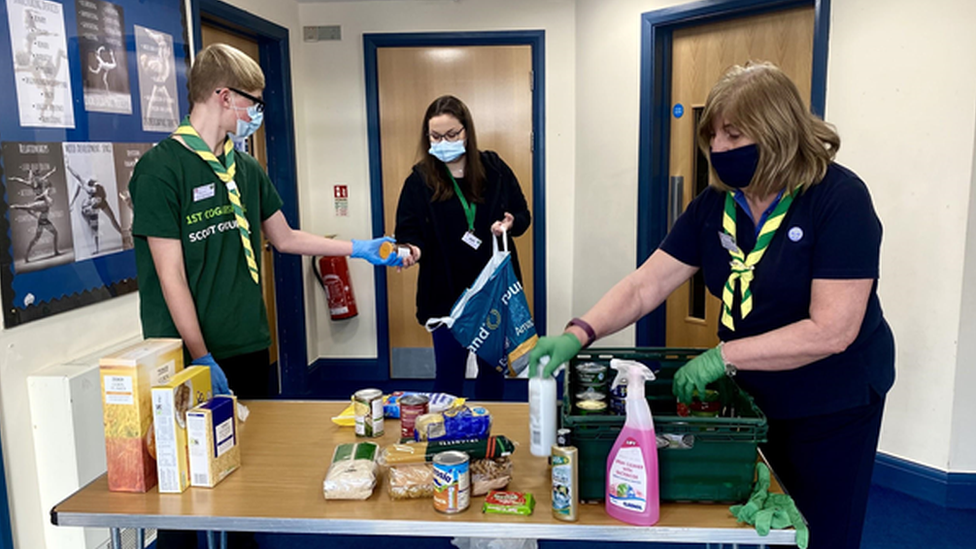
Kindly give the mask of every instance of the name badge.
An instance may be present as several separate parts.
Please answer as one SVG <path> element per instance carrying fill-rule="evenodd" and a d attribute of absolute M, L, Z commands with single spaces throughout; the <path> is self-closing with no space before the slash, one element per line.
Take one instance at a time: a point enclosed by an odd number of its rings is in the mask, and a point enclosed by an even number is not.
<path fill-rule="evenodd" d="M 719 236 L 721 243 L 722 247 L 732 252 L 737 253 L 741 253 L 740 249 L 739 249 L 733 236 L 729 235 L 723 231 L 719 231 Z"/>
<path fill-rule="evenodd" d="M 482 243 L 482 240 L 475 236 L 473 232 L 467 230 L 461 240 L 475 250 L 479 248 Z"/>
<path fill-rule="evenodd" d="M 193 201 L 196 202 L 210 198 L 215 196 L 215 183 L 209 183 L 209 184 L 197 187 L 193 189 Z"/>

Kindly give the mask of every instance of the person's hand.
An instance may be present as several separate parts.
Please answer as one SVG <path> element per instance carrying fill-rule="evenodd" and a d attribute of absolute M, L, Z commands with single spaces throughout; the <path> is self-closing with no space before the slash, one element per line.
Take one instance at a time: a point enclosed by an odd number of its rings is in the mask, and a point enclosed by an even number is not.
<path fill-rule="evenodd" d="M 384 242 L 395 243 L 394 239 L 390 237 L 383 237 L 365 241 L 357 240 L 352 240 L 353 251 L 350 257 L 364 259 L 373 265 L 388 266 L 401 266 L 401 260 L 395 252 L 389 254 L 384 260 L 379 254 L 380 247 Z"/>
<path fill-rule="evenodd" d="M 796 537 L 797 545 L 802 549 L 806 549 L 809 542 L 809 531 L 802 519 L 793 499 L 785 494 L 769 494 L 768 490 L 770 486 L 770 473 L 768 467 L 761 462 L 756 464 L 757 482 L 747 504 L 730 506 L 729 510 L 738 521 L 754 525 L 759 536 L 766 536 L 771 529 L 780 529 L 792 526 L 796 529 Z"/>
<path fill-rule="evenodd" d="M 582 346 L 581 342 L 571 333 L 563 333 L 562 335 L 541 337 L 529 354 L 529 378 L 535 378 L 539 362 L 542 357 L 548 356 L 550 360 L 545 366 L 543 373 L 545 377 L 550 377 L 558 367 L 572 359 L 580 350 Z"/>
<path fill-rule="evenodd" d="M 492 225 L 491 229 L 492 233 L 496 236 L 500 236 L 505 231 L 511 231 L 514 221 L 514 216 L 505 211 L 503 220 L 499 221 L 495 221 Z"/>
<path fill-rule="evenodd" d="M 408 247 L 411 252 L 410 256 L 403 258 L 402 265 L 397 267 L 398 272 L 403 269 L 408 268 L 419 262 L 421 256 L 421 252 L 420 248 L 414 245 L 410 244 L 401 244 Z"/>
<path fill-rule="evenodd" d="M 706 385 L 721 378 L 725 375 L 725 365 L 719 348 L 715 347 L 692 359 L 678 370 L 675 375 L 672 390 L 680 402 L 690 404 L 696 389 L 700 398 L 705 397 Z"/>
<path fill-rule="evenodd" d="M 207 353 L 206 355 L 199 357 L 191 362 L 191 366 L 205 366 L 210 368 L 211 382 L 214 395 L 231 395 L 227 379 L 225 374 L 213 357 L 211 353 Z"/>

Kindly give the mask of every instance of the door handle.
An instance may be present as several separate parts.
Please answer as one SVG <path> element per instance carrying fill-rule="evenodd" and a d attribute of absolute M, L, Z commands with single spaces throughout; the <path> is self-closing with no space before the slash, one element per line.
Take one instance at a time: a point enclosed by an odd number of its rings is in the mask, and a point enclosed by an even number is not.
<path fill-rule="evenodd" d="M 669 181 L 669 195 L 668 218 L 668 231 L 670 231 L 676 220 L 682 213 L 683 200 L 684 180 L 684 176 L 670 176 Z"/>

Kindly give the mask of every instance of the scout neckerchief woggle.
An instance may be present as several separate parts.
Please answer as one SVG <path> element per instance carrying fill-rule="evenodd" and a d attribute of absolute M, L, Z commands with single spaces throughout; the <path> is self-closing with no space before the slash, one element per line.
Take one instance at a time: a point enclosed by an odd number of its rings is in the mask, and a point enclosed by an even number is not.
<path fill-rule="evenodd" d="M 239 231 L 249 274 L 255 283 L 259 283 L 259 273 L 250 239 L 249 223 L 245 217 L 241 203 L 240 192 L 234 180 L 236 172 L 236 166 L 233 141 L 226 139 L 224 145 L 224 153 L 226 166 L 220 162 L 205 142 L 191 125 L 187 115 L 174 133 L 182 137 L 184 143 L 202 159 L 206 162 L 225 185 L 232 206 Z"/>
<path fill-rule="evenodd" d="M 754 276 L 754 271 L 782 222 L 793 199 L 792 193 L 787 191 L 781 198 L 777 206 L 762 226 L 753 249 L 746 257 L 736 245 L 727 246 L 732 259 L 730 275 L 723 288 L 721 322 L 730 330 L 735 330 L 731 312 L 734 300 L 736 279 L 740 281 L 741 295 L 740 313 L 743 320 L 750 313 L 753 307 L 752 293 L 750 289 L 750 284 Z M 727 192 L 724 206 L 723 221 L 723 228 L 726 234 L 734 240 L 736 233 L 736 203 L 731 192 Z"/>
<path fill-rule="evenodd" d="M 476 212 L 476 204 L 468 202 L 464 196 L 457 182 L 448 168 L 448 174 L 454 186 L 454 190 L 460 201 L 465 214 L 468 226 L 468 230 L 462 238 L 463 241 L 474 249 L 478 249 L 482 241 L 474 235 L 474 224 Z"/>

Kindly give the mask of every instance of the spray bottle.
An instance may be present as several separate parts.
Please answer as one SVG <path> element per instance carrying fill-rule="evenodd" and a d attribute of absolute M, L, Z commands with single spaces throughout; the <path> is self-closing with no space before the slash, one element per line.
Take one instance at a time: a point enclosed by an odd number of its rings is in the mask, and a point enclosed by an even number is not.
<path fill-rule="evenodd" d="M 556 440 L 557 409 L 556 400 L 556 380 L 551 376 L 544 376 L 545 365 L 549 363 L 549 357 L 545 356 L 540 359 L 537 369 L 537 376 L 530 379 L 528 385 L 529 403 L 530 450 L 533 455 L 545 457 L 550 455 L 551 449 Z"/>
<path fill-rule="evenodd" d="M 645 380 L 655 380 L 653 373 L 643 364 L 633 361 L 613 359 L 609 366 L 618 371 L 612 387 L 627 381 L 626 421 L 608 457 L 606 469 L 606 510 L 609 515 L 621 521 L 640 526 L 653 526 L 659 519 L 660 511 L 657 445 L 652 415 L 645 397 Z"/>

